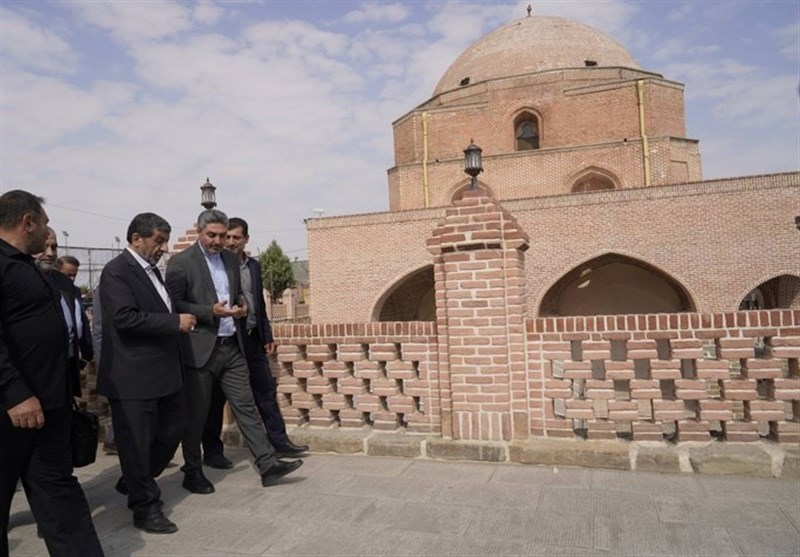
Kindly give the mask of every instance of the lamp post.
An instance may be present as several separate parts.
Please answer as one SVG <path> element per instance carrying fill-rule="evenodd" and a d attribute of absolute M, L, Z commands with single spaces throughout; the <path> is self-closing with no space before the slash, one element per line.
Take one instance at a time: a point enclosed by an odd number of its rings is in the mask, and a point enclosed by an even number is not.
<path fill-rule="evenodd" d="M 69 235 L 68 231 L 64 230 L 62 230 L 62 234 L 64 237 L 64 251 L 68 253 L 69 248 L 68 243 Z"/>
<path fill-rule="evenodd" d="M 482 149 L 473 143 L 475 142 L 471 139 L 470 145 L 464 150 L 464 170 L 471 178 L 470 190 L 477 190 L 477 176 L 483 171 L 482 162 Z"/>
<path fill-rule="evenodd" d="M 213 208 L 217 205 L 215 198 L 215 193 L 216 187 L 211 184 L 209 179 L 207 179 L 203 186 L 200 187 L 201 191 L 201 204 L 205 209 L 209 210 Z"/>
<path fill-rule="evenodd" d="M 119 236 L 115 236 L 114 238 L 116 251 L 120 252 L 121 251 L 120 247 L 121 243 L 121 240 Z"/>

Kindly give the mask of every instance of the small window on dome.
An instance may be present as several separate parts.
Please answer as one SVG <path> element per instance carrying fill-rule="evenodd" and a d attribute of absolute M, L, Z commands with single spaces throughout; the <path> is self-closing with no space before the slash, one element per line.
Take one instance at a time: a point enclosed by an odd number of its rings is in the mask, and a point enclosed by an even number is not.
<path fill-rule="evenodd" d="M 518 119 L 515 128 L 516 150 L 519 151 L 539 149 L 539 129 L 537 117 L 527 113 Z"/>

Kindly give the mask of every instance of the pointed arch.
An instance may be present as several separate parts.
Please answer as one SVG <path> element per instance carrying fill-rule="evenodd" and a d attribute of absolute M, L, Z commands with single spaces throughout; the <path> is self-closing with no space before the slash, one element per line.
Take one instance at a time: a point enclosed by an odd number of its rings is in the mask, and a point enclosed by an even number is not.
<path fill-rule="evenodd" d="M 571 193 L 580 193 L 618 189 L 620 188 L 620 180 L 614 173 L 596 166 L 590 166 L 573 175 L 568 181 L 568 191 Z"/>
<path fill-rule="evenodd" d="M 512 124 L 511 128 L 513 135 L 513 151 L 520 152 L 518 151 L 538 150 L 542 142 L 542 118 L 538 111 L 528 107 L 517 110 L 512 116 L 511 120 Z"/>
<path fill-rule="evenodd" d="M 457 183 L 450 188 L 446 195 L 445 204 L 449 205 L 462 198 L 465 191 L 469 190 L 472 181 L 468 178 Z M 492 199 L 496 199 L 493 190 L 485 183 L 478 179 L 477 187 L 482 190 Z"/>
<path fill-rule="evenodd" d="M 373 307 L 371 321 L 434 321 L 436 316 L 433 265 L 428 264 L 407 272 L 393 280 L 390 284 L 378 298 Z"/>
<path fill-rule="evenodd" d="M 734 309 L 743 310 L 768 309 L 800 309 L 800 276 L 790 272 L 782 272 L 764 278 L 757 284 L 751 285 L 743 295 L 739 297 L 738 306 Z"/>
<path fill-rule="evenodd" d="M 696 307 L 689 290 L 676 279 L 654 265 L 632 256 L 608 252 L 581 263 L 562 275 L 545 293 L 539 305 L 538 316 L 573 315 L 603 315 L 653 313 L 670 313 L 695 311 Z"/>

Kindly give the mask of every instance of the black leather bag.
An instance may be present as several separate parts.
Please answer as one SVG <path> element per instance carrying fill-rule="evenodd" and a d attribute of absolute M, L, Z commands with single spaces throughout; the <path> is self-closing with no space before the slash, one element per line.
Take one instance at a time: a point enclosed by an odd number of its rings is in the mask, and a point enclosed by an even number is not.
<path fill-rule="evenodd" d="M 99 424 L 99 418 L 94 414 L 87 411 L 83 411 L 78 408 L 77 404 L 73 404 L 71 430 L 72 463 L 75 468 L 87 466 L 95 462 L 98 448 Z"/>

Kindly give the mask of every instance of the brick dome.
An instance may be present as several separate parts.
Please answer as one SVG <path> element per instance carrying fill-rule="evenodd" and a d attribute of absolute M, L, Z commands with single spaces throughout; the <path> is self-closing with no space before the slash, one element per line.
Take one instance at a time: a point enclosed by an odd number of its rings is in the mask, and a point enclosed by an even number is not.
<path fill-rule="evenodd" d="M 639 69 L 639 65 L 627 50 L 609 36 L 587 25 L 559 17 L 536 16 L 523 18 L 501 27 L 478 40 L 462 53 L 448 69 L 434 90 L 434 96 L 461 86 L 494 79 L 563 68 L 583 68 L 594 63 L 599 67 L 618 66 Z"/>

